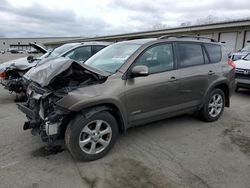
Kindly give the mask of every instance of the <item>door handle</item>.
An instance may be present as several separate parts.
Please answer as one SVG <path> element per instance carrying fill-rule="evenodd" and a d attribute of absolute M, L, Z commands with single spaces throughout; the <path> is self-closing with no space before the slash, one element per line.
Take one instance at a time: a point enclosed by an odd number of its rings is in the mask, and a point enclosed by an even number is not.
<path fill-rule="evenodd" d="M 171 82 L 178 80 L 175 78 L 177 77 L 172 76 L 169 80 Z"/>
<path fill-rule="evenodd" d="M 216 73 L 211 70 L 209 70 L 208 75 L 214 75 Z"/>

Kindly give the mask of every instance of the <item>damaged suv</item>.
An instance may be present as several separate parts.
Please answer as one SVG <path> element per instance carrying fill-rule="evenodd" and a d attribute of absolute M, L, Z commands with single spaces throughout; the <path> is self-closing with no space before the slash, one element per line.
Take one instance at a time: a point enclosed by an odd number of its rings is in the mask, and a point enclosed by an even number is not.
<path fill-rule="evenodd" d="M 130 127 L 155 121 L 185 113 L 198 112 L 204 120 L 211 122 L 217 120 L 223 112 L 224 106 L 229 107 L 231 92 L 234 88 L 234 77 L 235 65 L 227 61 L 227 57 L 221 44 L 211 39 L 182 36 L 164 36 L 157 39 L 143 39 L 120 42 L 114 44 L 97 53 L 83 64 L 68 60 L 59 59 L 52 64 L 45 64 L 28 76 L 32 82 L 27 89 L 28 101 L 18 105 L 19 109 L 26 114 L 28 120 L 24 125 L 24 129 L 32 129 L 32 134 L 40 134 L 43 140 L 52 145 L 59 139 L 64 139 L 67 147 L 75 158 L 85 161 L 95 160 L 104 156 L 112 148 L 119 134 L 124 132 Z"/>
<path fill-rule="evenodd" d="M 16 101 L 23 101 L 26 97 L 25 93 L 29 82 L 22 77 L 31 69 L 40 64 L 45 63 L 60 57 L 70 58 L 77 61 L 81 63 L 85 62 L 86 60 L 97 52 L 110 44 L 111 43 L 105 42 L 85 42 L 81 43 L 68 43 L 56 48 L 52 51 L 48 51 L 40 46 L 36 44 L 30 43 L 33 47 L 45 54 L 38 58 L 34 58 L 33 56 L 29 56 L 26 58 L 22 58 L 4 63 L 0 65 L 0 83 L 3 87 L 11 92 L 16 92 Z"/>

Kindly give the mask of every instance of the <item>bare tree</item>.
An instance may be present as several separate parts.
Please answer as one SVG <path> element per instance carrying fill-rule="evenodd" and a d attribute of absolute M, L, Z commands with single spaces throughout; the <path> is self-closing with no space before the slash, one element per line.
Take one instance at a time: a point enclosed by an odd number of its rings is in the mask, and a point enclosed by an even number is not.
<path fill-rule="evenodd" d="M 158 23 L 158 24 L 153 25 L 153 30 L 159 30 L 168 28 L 171 27 L 165 24 Z"/>
<path fill-rule="evenodd" d="M 212 15 L 208 15 L 207 17 L 197 19 L 196 22 L 197 25 L 207 24 L 211 24 L 217 22 L 218 22 L 218 17 Z"/>
<path fill-rule="evenodd" d="M 185 27 L 193 25 L 192 24 L 192 22 L 190 21 L 185 21 L 187 22 L 183 22 L 179 25 L 182 27 Z"/>

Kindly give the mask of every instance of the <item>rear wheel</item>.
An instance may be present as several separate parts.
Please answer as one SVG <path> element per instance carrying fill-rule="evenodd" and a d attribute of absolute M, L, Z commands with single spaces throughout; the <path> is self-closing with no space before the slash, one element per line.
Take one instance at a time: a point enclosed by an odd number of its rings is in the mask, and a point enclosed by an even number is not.
<path fill-rule="evenodd" d="M 108 112 L 104 111 L 93 115 L 89 118 L 85 118 L 85 117 L 81 115 L 77 116 L 74 120 L 71 121 L 66 130 L 65 135 L 65 142 L 67 147 L 71 153 L 76 159 L 84 161 L 89 161 L 98 159 L 106 155 L 114 145 L 116 140 L 118 136 L 118 126 L 115 118 Z"/>
<path fill-rule="evenodd" d="M 200 113 L 202 118 L 207 121 L 210 122 L 218 120 L 221 115 L 223 112 L 225 104 L 225 97 L 224 92 L 220 89 L 215 89 L 209 94 L 205 102 L 204 106 L 201 111 Z"/>

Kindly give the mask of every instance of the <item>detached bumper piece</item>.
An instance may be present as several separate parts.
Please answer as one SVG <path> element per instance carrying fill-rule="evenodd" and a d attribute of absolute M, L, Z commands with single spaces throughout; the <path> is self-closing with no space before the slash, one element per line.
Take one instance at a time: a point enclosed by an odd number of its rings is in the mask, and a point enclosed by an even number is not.
<path fill-rule="evenodd" d="M 37 117 L 35 113 L 24 104 L 18 103 L 20 104 L 17 104 L 19 110 L 23 112 L 25 115 L 26 113 L 26 115 L 30 121 L 26 121 L 23 126 L 23 130 L 38 128 L 39 128 L 41 123 L 40 118 Z"/>
<path fill-rule="evenodd" d="M 53 143 L 57 140 L 60 127 L 60 119 L 59 115 L 54 112 L 50 113 L 46 118 L 45 120 L 41 119 L 38 114 L 26 106 L 25 103 L 21 103 L 17 104 L 19 110 L 23 112 L 27 117 L 29 121 L 26 121 L 23 126 L 23 130 L 25 130 L 32 129 L 31 133 L 34 135 L 40 134 L 42 139 L 44 142 L 48 142 L 49 145 L 53 145 Z"/>
<path fill-rule="evenodd" d="M 27 117 L 31 119 L 35 119 L 36 116 L 34 112 L 23 104 L 19 104 L 21 103 L 17 104 L 19 110 L 23 112 L 23 113 L 27 115 Z"/>

